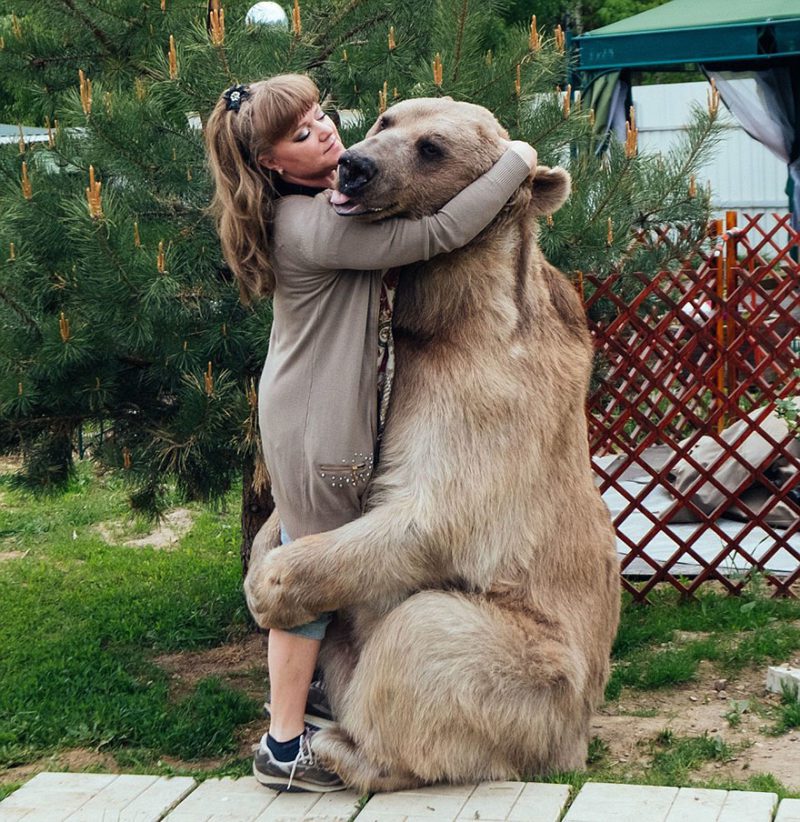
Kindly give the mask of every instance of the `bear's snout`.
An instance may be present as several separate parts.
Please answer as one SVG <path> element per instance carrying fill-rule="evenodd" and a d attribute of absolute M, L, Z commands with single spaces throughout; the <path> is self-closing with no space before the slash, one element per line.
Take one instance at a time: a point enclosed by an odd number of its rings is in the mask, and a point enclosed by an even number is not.
<path fill-rule="evenodd" d="M 351 151 L 346 151 L 339 159 L 339 190 L 346 195 L 351 196 L 358 194 L 375 175 L 378 169 L 376 163 L 368 157 Z"/>

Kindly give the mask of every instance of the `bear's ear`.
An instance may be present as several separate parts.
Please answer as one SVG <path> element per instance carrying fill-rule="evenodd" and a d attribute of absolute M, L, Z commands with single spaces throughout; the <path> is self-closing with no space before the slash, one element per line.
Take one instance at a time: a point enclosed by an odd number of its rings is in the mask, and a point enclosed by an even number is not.
<path fill-rule="evenodd" d="M 558 167 L 537 166 L 533 178 L 531 207 L 534 214 L 552 214 L 560 208 L 568 198 L 571 191 L 571 177 L 565 169 Z"/>

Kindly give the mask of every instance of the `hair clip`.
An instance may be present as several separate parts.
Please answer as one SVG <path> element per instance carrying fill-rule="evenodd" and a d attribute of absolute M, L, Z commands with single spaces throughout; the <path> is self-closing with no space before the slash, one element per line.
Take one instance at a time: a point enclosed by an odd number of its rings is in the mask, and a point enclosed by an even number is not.
<path fill-rule="evenodd" d="M 222 94 L 226 102 L 226 109 L 229 110 L 238 111 L 243 100 L 247 99 L 250 95 L 250 93 L 244 85 L 234 85 L 228 89 Z"/>

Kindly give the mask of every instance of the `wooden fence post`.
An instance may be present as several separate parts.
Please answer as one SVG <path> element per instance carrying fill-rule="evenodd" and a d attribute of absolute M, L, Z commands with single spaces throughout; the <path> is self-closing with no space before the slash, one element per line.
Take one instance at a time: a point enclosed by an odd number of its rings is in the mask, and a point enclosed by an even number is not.
<path fill-rule="evenodd" d="M 737 211 L 726 211 L 725 273 L 725 319 L 726 327 L 725 350 L 727 363 L 726 372 L 726 396 L 730 397 L 737 387 L 737 373 L 734 358 L 730 356 L 736 330 L 736 325 L 734 313 L 735 309 L 730 297 L 736 291 L 737 281 L 736 268 L 738 264 L 737 255 L 737 242 L 735 229 L 737 225 Z"/>
<path fill-rule="evenodd" d="M 719 299 L 719 304 L 716 323 L 716 338 L 719 355 L 719 363 L 716 374 L 716 383 L 718 392 L 715 404 L 721 409 L 717 421 L 717 430 L 722 431 L 725 427 L 725 402 L 724 398 L 727 390 L 725 349 L 726 351 L 725 304 L 725 287 L 724 264 L 722 248 L 723 222 L 720 218 L 713 221 L 713 234 L 717 241 L 715 262 L 716 276 L 716 294 Z"/>

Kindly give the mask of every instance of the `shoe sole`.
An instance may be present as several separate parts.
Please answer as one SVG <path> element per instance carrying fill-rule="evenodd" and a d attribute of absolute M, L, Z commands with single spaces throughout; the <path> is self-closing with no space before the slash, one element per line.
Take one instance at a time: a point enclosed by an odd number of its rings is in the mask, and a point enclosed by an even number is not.
<path fill-rule="evenodd" d="M 304 792 L 324 793 L 344 790 L 347 787 L 341 782 L 332 786 L 324 786 L 317 783 L 310 782 L 297 778 L 293 780 L 291 786 L 288 785 L 289 781 L 289 777 L 268 776 L 258 771 L 254 763 L 252 769 L 254 777 L 261 785 L 279 792 L 295 793 Z"/>
<path fill-rule="evenodd" d="M 330 728 L 339 728 L 339 723 L 334 720 L 323 718 L 316 715 L 305 713 L 304 716 L 304 722 L 305 724 L 317 729 Z M 263 707 L 264 713 L 266 718 L 271 718 L 271 707 L 270 702 L 264 702 Z"/>

